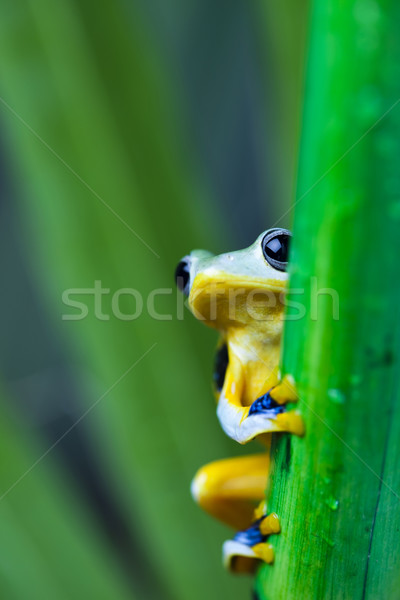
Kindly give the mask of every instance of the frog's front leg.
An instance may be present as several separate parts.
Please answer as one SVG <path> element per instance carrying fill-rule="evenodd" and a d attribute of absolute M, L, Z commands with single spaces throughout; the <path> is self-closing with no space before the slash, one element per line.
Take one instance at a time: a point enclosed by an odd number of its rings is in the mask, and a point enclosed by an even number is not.
<path fill-rule="evenodd" d="M 272 373 L 260 397 L 255 400 L 251 406 L 243 406 L 241 401 L 244 387 L 244 372 L 239 360 L 232 359 L 229 363 L 226 374 L 223 388 L 218 401 L 217 414 L 223 429 L 228 436 L 242 444 L 247 442 L 264 433 L 281 432 L 289 432 L 298 435 L 304 435 L 304 426 L 303 421 L 298 411 L 294 409 L 286 410 L 285 404 L 296 401 L 297 397 L 293 381 L 287 376 L 279 383 L 276 373 Z"/>

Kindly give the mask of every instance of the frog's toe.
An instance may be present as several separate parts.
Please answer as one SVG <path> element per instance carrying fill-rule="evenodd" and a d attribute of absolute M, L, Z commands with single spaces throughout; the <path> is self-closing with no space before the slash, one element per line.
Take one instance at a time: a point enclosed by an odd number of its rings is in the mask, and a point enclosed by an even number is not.
<path fill-rule="evenodd" d="M 296 435 L 302 437 L 305 433 L 305 427 L 303 419 L 299 412 L 296 410 L 288 410 L 276 416 L 276 422 L 278 426 L 280 431 L 288 432 Z"/>
<path fill-rule="evenodd" d="M 281 530 L 280 525 L 279 516 L 275 513 L 271 513 L 271 514 L 263 516 L 260 521 L 259 526 L 260 532 L 264 535 L 268 535 L 280 533 Z"/>
<path fill-rule="evenodd" d="M 269 391 L 271 397 L 277 404 L 281 405 L 298 401 L 298 394 L 294 378 L 290 374 L 285 374 L 282 380 Z"/>
<path fill-rule="evenodd" d="M 260 543 L 253 547 L 253 551 L 258 559 L 268 564 L 272 564 L 275 558 L 273 546 L 270 543 L 266 542 L 264 543 Z"/>

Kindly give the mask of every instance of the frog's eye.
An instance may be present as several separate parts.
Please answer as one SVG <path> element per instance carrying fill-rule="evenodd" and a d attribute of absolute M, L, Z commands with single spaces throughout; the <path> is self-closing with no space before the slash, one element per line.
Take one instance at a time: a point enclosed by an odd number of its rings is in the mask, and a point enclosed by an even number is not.
<path fill-rule="evenodd" d="M 222 344 L 217 351 L 215 358 L 214 365 L 213 379 L 216 390 L 219 392 L 222 390 L 224 384 L 226 372 L 228 367 L 229 361 L 228 348 L 226 343 Z"/>
<path fill-rule="evenodd" d="M 187 296 L 189 296 L 190 288 L 190 257 L 186 257 L 180 261 L 177 266 L 175 272 L 175 278 L 176 284 L 179 290 L 183 292 Z"/>
<path fill-rule="evenodd" d="M 263 254 L 266 261 L 274 268 L 280 271 L 286 271 L 288 260 L 289 249 L 291 234 L 287 229 L 272 229 L 267 232 L 261 242 Z"/>

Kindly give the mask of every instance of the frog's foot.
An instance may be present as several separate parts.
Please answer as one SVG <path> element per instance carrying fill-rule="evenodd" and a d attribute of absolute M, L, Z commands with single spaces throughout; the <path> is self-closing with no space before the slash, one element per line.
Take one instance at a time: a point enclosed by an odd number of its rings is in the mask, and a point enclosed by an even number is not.
<path fill-rule="evenodd" d="M 272 545 L 267 542 L 268 535 L 275 533 L 279 533 L 280 529 L 278 516 L 274 513 L 270 515 L 265 515 L 256 521 L 249 527 L 246 530 L 238 532 L 233 539 L 225 542 L 223 546 L 223 561 L 226 568 L 236 573 L 253 573 L 259 564 L 263 562 L 270 564 L 274 562 L 274 551 Z"/>
<path fill-rule="evenodd" d="M 244 407 L 232 402 L 227 393 L 222 392 L 218 401 L 217 414 L 223 429 L 228 436 L 240 443 L 244 444 L 265 433 L 287 432 L 302 436 L 305 432 L 303 420 L 298 410 L 285 406 L 296 401 L 297 397 L 293 378 L 287 375 L 280 381 L 275 377 L 272 383 L 270 378 L 260 391 L 261 396 L 254 401 L 252 405 Z"/>
<path fill-rule="evenodd" d="M 265 427 L 264 432 L 277 432 L 275 431 L 289 432 L 300 436 L 304 435 L 304 424 L 301 416 L 297 410 L 288 410 L 283 402 L 277 402 L 276 397 L 282 400 L 282 389 L 276 390 L 282 386 L 283 382 L 262 396 L 254 401 L 249 410 L 247 420 L 252 421 L 255 426 L 258 426 L 258 421 L 264 421 L 266 426 L 268 421 L 268 428 Z M 293 402 L 294 400 L 286 397 L 285 402 Z"/>
<path fill-rule="evenodd" d="M 270 420 L 270 431 L 283 431 L 292 433 L 298 435 L 304 435 L 304 423 L 298 411 L 293 409 L 288 410 L 285 405 L 289 403 L 294 403 L 298 401 L 298 396 L 294 380 L 292 376 L 286 374 L 281 381 L 270 389 L 263 395 L 253 402 L 249 409 L 248 418 L 256 416 L 260 418 Z"/>

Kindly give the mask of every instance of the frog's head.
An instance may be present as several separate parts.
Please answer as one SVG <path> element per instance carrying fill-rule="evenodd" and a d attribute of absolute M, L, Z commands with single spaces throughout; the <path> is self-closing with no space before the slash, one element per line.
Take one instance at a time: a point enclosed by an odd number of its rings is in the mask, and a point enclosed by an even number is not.
<path fill-rule="evenodd" d="M 249 248 L 216 256 L 204 250 L 195 250 L 181 260 L 176 269 L 176 280 L 178 288 L 188 297 L 190 309 L 196 317 L 215 328 L 225 330 L 230 326 L 255 324 L 270 319 L 272 315 L 279 316 L 283 311 L 283 295 L 286 289 L 288 277 L 286 270 L 288 258 L 289 243 L 291 235 L 288 230 L 277 228 L 263 232 Z"/>

